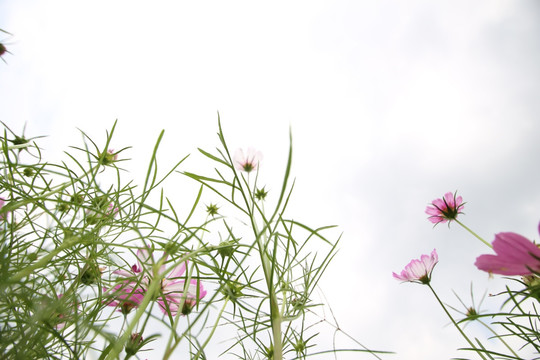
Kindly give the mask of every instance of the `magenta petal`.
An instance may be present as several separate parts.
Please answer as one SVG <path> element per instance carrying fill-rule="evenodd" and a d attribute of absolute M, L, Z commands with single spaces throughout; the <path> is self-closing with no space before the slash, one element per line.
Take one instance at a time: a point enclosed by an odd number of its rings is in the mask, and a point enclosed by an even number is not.
<path fill-rule="evenodd" d="M 502 275 L 526 275 L 532 273 L 526 267 L 520 264 L 513 263 L 501 258 L 496 255 L 482 255 L 477 258 L 475 262 L 475 266 L 479 269 L 487 272 Z"/>
<path fill-rule="evenodd" d="M 426 208 L 425 212 L 429 215 L 428 220 L 431 222 L 436 224 L 441 223 L 445 223 L 449 221 L 456 220 L 458 215 L 462 213 L 463 207 L 463 201 L 461 196 L 457 196 L 451 192 L 447 192 L 442 198 L 436 199 L 431 202 L 431 205 Z"/>
<path fill-rule="evenodd" d="M 518 234 L 510 232 L 504 232 L 496 235 L 493 244 L 493 249 L 497 255 L 482 255 L 477 258 L 475 265 L 481 270 L 492 273 L 503 275 L 528 275 L 536 272 L 540 272 L 540 248 L 536 245 L 526 238 Z"/>

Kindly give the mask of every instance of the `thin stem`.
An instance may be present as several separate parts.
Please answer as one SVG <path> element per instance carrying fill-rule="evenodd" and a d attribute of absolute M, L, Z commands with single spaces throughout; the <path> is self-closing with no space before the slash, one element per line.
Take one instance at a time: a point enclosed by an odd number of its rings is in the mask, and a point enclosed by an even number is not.
<path fill-rule="evenodd" d="M 268 239 L 264 242 L 262 238 L 264 234 L 260 234 L 255 223 L 253 223 L 255 232 L 258 238 L 257 241 L 258 249 L 261 259 L 262 266 L 268 288 L 268 292 L 270 303 L 270 308 L 273 342 L 273 360 L 282 360 L 282 356 L 283 348 L 281 338 L 281 329 L 282 319 L 276 294 L 272 279 L 273 275 L 272 267 L 266 253 L 266 246 Z"/>
<path fill-rule="evenodd" d="M 0 209 L 0 215 L 4 214 L 17 209 L 28 204 L 37 202 L 39 200 L 48 200 L 54 195 L 60 192 L 78 182 L 82 180 L 86 176 L 99 167 L 99 164 L 98 167 L 92 167 L 81 176 L 70 181 L 65 182 L 54 187 L 50 191 L 38 196 L 31 197 L 17 202 L 10 202 L 1 208 Z"/>
<path fill-rule="evenodd" d="M 451 321 L 457 329 L 466 340 L 469 344 L 477 353 L 482 359 L 486 360 L 486 359 L 480 351 L 475 346 L 472 342 L 463 331 L 456 322 L 451 315 L 444 304 L 440 299 L 430 284 L 428 283 L 427 285 L 430 289 L 443 309 L 444 311 L 450 319 Z"/>
<path fill-rule="evenodd" d="M 495 337 L 499 339 L 512 353 L 516 358 L 519 358 L 519 355 L 505 342 L 503 338 L 496 333 L 491 327 L 482 321 L 480 320 L 476 320 L 478 321 L 495 335 Z"/>
<path fill-rule="evenodd" d="M 43 257 L 35 263 L 28 266 L 11 277 L 7 282 L 16 282 L 29 275 L 35 270 L 42 267 L 46 266 L 52 259 L 55 256 L 59 253 L 81 242 L 83 240 L 79 237 L 74 237 L 66 241 Z"/>
<path fill-rule="evenodd" d="M 458 223 L 460 225 L 466 230 L 474 236 L 481 241 L 486 245 L 491 248 L 493 248 L 493 246 L 488 242 L 482 238 L 465 225 L 458 220 L 456 219 L 453 220 Z"/>
<path fill-rule="evenodd" d="M 229 297 L 226 297 L 223 306 L 220 311 L 220 312 L 217 317 L 216 321 L 209 335 L 205 341 L 202 345 L 194 358 L 197 359 L 201 353 L 208 344 L 211 339 L 213 336 L 217 327 L 218 327 L 219 322 L 224 311 L 229 300 Z M 168 359 L 169 357 L 168 355 L 164 360 Z"/>

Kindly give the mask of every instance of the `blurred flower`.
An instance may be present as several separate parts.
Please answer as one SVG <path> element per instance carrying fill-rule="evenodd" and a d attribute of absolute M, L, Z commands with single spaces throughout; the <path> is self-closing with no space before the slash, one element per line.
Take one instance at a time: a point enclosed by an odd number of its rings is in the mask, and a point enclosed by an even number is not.
<path fill-rule="evenodd" d="M 165 286 L 162 285 L 163 292 L 165 295 L 165 300 L 158 298 L 158 303 L 164 314 L 167 314 L 167 305 L 171 313 L 175 317 L 179 310 L 184 315 L 189 315 L 200 299 L 204 298 L 207 293 L 199 279 L 191 279 L 186 291 L 184 294 L 185 282 L 183 281 L 170 282 Z M 182 304 L 182 308 L 180 310 L 180 304 Z"/>
<path fill-rule="evenodd" d="M 462 212 L 464 205 L 461 195 L 456 197 L 456 193 L 447 192 L 443 198 L 433 200 L 430 207 L 429 205 L 426 209 L 425 212 L 429 215 L 428 220 L 436 224 L 441 223 L 445 223 L 448 221 L 456 220 L 458 215 Z"/>
<path fill-rule="evenodd" d="M 233 162 L 236 168 L 241 171 L 250 172 L 257 169 L 258 166 L 263 157 L 262 152 L 258 151 L 251 147 L 249 147 L 247 153 L 246 157 L 242 149 L 237 149 L 233 158 Z"/>
<path fill-rule="evenodd" d="M 7 216 L 7 213 L 4 213 L 0 214 L 0 220 L 6 220 Z M 1 197 L 0 198 L 0 209 L 4 206 L 5 202 L 5 199 Z"/>
<path fill-rule="evenodd" d="M 504 232 L 495 235 L 495 238 L 492 244 L 496 255 L 488 254 L 482 255 L 477 258 L 475 264 L 478 269 L 491 273 L 503 275 L 528 275 L 540 273 L 540 249 L 537 245 L 521 235 L 511 232 Z"/>
<path fill-rule="evenodd" d="M 61 330 L 66 327 L 66 321 L 71 322 L 72 313 L 76 312 L 75 304 L 73 301 L 64 299 L 64 294 L 59 294 L 53 299 L 46 295 L 42 295 L 42 296 L 33 300 L 35 319 L 46 324 L 48 326 L 54 327 L 57 330 Z"/>
<path fill-rule="evenodd" d="M 4 56 L 6 53 L 11 54 L 11 52 L 7 50 L 7 49 L 5 45 L 6 44 L 0 43 L 0 58 L 3 62 L 7 64 L 6 59 L 5 61 Z"/>
<path fill-rule="evenodd" d="M 393 273 L 393 277 L 399 280 L 404 281 L 415 282 L 423 284 L 428 284 L 431 278 L 431 274 L 435 265 L 437 264 L 438 260 L 438 256 L 435 248 L 430 255 L 422 255 L 420 259 L 416 259 L 412 260 L 409 264 L 405 266 L 404 270 L 399 274 Z"/>
<path fill-rule="evenodd" d="M 136 281 L 126 280 L 114 286 L 111 290 L 104 289 L 106 296 L 112 297 L 115 299 L 107 303 L 108 306 L 114 306 L 120 308 L 117 310 L 126 315 L 134 308 L 138 307 L 143 300 L 144 296 L 144 290 L 140 287 Z"/>
<path fill-rule="evenodd" d="M 114 217 L 118 214 L 119 210 L 119 208 L 114 206 L 113 202 L 112 204 L 111 202 L 108 206 L 107 210 L 105 214 L 108 216 L 110 216 Z"/>
<path fill-rule="evenodd" d="M 167 314 L 167 308 L 174 317 L 179 310 L 184 314 L 184 308 L 188 305 L 190 313 L 192 307 L 207 294 L 200 281 L 195 279 L 191 279 L 190 283 L 187 287 L 187 291 L 184 295 L 185 281 L 182 276 L 185 272 L 188 262 L 184 262 L 177 266 L 168 274 L 161 279 L 161 291 L 157 299 L 158 304 L 163 313 Z M 142 275 L 139 281 L 130 280 L 131 284 L 138 283 L 145 292 L 148 288 L 153 276 L 152 267 L 154 263 L 153 256 L 147 247 L 137 250 L 137 255 L 138 263 L 132 266 L 131 271 L 119 270 L 113 272 L 116 274 L 128 278 L 134 279 Z M 160 267 L 158 274 L 161 276 L 166 270 L 167 266 L 165 264 Z M 180 310 L 179 308 L 184 298 L 184 307 Z M 165 262 L 168 254 L 165 254 L 163 260 Z"/>
<path fill-rule="evenodd" d="M 65 321 L 68 309 L 66 309 L 66 305 L 70 309 L 71 309 L 75 312 L 76 312 L 76 308 L 80 307 L 78 303 L 76 307 L 75 307 L 73 302 L 70 302 L 70 303 L 61 305 L 61 310 L 56 314 L 58 322 L 59 321 L 63 321 L 58 323 L 55 326 L 56 329 L 59 330 L 63 329 L 66 325 Z M 57 296 L 59 302 L 64 296 L 64 294 L 59 294 Z"/>

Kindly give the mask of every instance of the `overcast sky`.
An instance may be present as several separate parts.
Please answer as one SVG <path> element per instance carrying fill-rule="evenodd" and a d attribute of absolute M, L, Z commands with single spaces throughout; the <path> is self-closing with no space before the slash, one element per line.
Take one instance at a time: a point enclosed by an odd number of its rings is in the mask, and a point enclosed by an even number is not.
<path fill-rule="evenodd" d="M 458 307 L 452 288 L 466 301 L 472 279 L 479 298 L 483 292 L 497 293 L 503 283 L 475 270 L 474 258 L 490 250 L 455 225 L 432 227 L 424 213 L 427 203 L 449 191 L 458 191 L 467 203 L 462 220 L 490 242 L 499 231 L 515 231 L 538 241 L 537 226 L 540 216 L 540 140 L 540 3 L 533 1 L 275 1 L 267 3 L 251 1 L 0 1 L 0 26 L 14 36 L 0 35 L 12 54 L 4 55 L 7 64 L 0 63 L 0 119 L 17 131 L 26 123 L 28 136 L 50 135 L 43 143 L 50 156 L 57 156 L 69 145 L 79 144 L 78 127 L 97 139 L 118 119 L 116 147 L 132 146 L 133 170 L 144 163 L 161 129 L 166 129 L 161 155 L 172 162 L 200 147 L 212 150 L 217 144 L 217 110 L 231 148 L 255 146 L 265 154 L 261 174 L 270 188 L 278 188 L 286 157 L 289 126 L 293 132 L 296 188 L 289 215 L 314 226 L 336 224 L 344 232 L 339 253 L 324 280 L 323 289 L 342 328 L 370 347 L 397 352 L 391 359 L 444 359 L 468 355 L 455 349 L 466 346 L 426 288 L 415 284 L 400 284 L 391 277 L 412 259 L 437 248 L 440 259 L 434 273 L 433 285 L 445 302 Z M 495 309 L 500 300 L 489 298 L 484 305 Z M 472 325 L 469 330 L 485 336 Z"/>

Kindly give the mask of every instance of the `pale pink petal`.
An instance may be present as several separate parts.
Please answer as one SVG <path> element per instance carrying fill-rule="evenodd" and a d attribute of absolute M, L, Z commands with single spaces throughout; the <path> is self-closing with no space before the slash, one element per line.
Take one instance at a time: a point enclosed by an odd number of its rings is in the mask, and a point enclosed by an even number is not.
<path fill-rule="evenodd" d="M 119 275 L 127 278 L 135 276 L 136 275 L 132 272 L 130 272 L 125 270 L 120 269 L 113 271 L 113 274 Z"/>
<path fill-rule="evenodd" d="M 167 277 L 169 279 L 176 279 L 181 277 L 185 272 L 187 265 L 187 261 L 186 261 L 175 267 Z"/>
<path fill-rule="evenodd" d="M 422 255 L 420 259 L 413 259 L 409 264 L 405 266 L 404 270 L 399 274 L 393 273 L 394 278 L 403 281 L 416 282 L 420 283 L 425 284 L 429 283 L 434 266 L 438 263 L 438 257 L 435 248 L 430 255 Z"/>
<path fill-rule="evenodd" d="M 261 152 L 255 150 L 254 148 L 250 147 L 247 152 L 247 155 L 244 155 L 244 151 L 241 149 L 237 149 L 233 157 L 233 163 L 236 168 L 241 171 L 249 172 L 257 169 L 258 166 L 263 157 Z"/>

